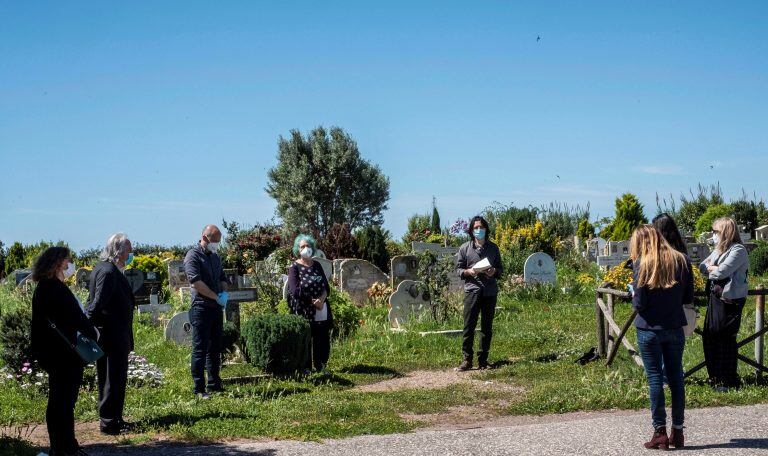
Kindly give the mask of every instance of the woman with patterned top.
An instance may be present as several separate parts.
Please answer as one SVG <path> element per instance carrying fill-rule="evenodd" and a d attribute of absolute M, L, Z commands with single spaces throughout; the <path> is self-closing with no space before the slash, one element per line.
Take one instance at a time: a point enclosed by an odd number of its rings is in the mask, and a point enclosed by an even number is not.
<path fill-rule="evenodd" d="M 310 236 L 301 234 L 295 238 L 293 252 L 297 259 L 289 268 L 288 281 L 288 301 L 292 313 L 303 317 L 308 320 L 311 328 L 311 356 L 307 361 L 307 369 L 311 370 L 313 364 L 317 371 L 325 370 L 330 354 L 330 340 L 332 325 L 332 313 L 327 299 L 330 292 L 330 287 L 322 266 L 311 258 L 316 251 L 316 241 Z"/>

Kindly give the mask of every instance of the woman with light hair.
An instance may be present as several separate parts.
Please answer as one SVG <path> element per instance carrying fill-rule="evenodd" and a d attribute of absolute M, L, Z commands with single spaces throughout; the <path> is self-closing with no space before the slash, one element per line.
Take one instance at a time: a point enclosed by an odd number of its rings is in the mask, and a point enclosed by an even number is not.
<path fill-rule="evenodd" d="M 712 386 L 721 392 L 740 385 L 740 380 L 737 371 L 738 352 L 737 337 L 741 323 L 742 314 L 748 292 L 747 276 L 749 264 L 749 256 L 746 248 L 742 245 L 737 224 L 733 219 L 725 217 L 716 220 L 713 224 L 713 239 L 715 248 L 711 255 L 700 264 L 700 272 L 708 276 L 707 288 L 709 300 L 704 324 L 703 343 L 706 366 Z"/>
<path fill-rule="evenodd" d="M 677 448 L 684 447 L 683 427 L 684 423 L 685 397 L 682 360 L 685 343 L 684 328 L 686 321 L 683 305 L 693 300 L 693 281 L 692 266 L 688 257 L 670 245 L 659 230 L 652 225 L 642 225 L 635 230 L 630 241 L 630 255 L 633 263 L 632 306 L 638 313 L 634 323 L 637 329 L 637 339 L 648 381 L 654 432 L 652 439 L 643 445 L 649 449 L 667 449 L 671 445 Z M 672 433 L 667 437 L 665 401 L 663 386 L 663 376 L 666 372 L 671 397 Z"/>

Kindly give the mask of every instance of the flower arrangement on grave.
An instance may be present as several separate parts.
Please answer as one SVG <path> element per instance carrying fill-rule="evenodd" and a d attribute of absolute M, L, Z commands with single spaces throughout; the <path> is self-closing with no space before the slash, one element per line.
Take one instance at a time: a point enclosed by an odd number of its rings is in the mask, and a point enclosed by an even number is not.
<path fill-rule="evenodd" d="M 367 290 L 367 294 L 369 298 L 369 301 L 372 307 L 383 307 L 388 306 L 388 300 L 393 291 L 391 287 L 387 284 L 383 282 L 376 282 Z"/>
<path fill-rule="evenodd" d="M 604 281 L 610 288 L 621 291 L 627 291 L 627 286 L 632 282 L 632 270 L 627 268 L 622 264 L 609 269 L 604 278 Z"/>

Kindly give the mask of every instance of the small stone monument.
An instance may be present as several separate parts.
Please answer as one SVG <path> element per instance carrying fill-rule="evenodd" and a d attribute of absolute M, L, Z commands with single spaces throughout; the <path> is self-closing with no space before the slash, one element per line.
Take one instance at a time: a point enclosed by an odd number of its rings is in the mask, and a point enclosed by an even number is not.
<path fill-rule="evenodd" d="M 755 239 L 761 241 L 768 241 L 768 225 L 763 225 L 755 229 Z"/>
<path fill-rule="evenodd" d="M 171 260 L 167 262 L 168 272 L 169 287 L 174 291 L 175 291 L 183 287 L 188 287 L 189 285 L 184 266 L 183 261 L 179 260 Z"/>
<path fill-rule="evenodd" d="M 541 283 L 555 283 L 556 279 L 556 268 L 554 260 L 547 254 L 540 251 L 529 256 L 526 260 L 524 266 L 524 280 L 526 284 Z"/>
<path fill-rule="evenodd" d="M 397 329 L 401 329 L 402 324 L 410 318 L 416 316 L 421 315 L 429 311 L 431 304 L 427 293 L 421 289 L 419 282 L 411 280 L 404 280 L 398 285 L 397 289 L 390 297 L 389 301 L 390 305 L 390 309 L 388 317 L 391 327 Z"/>
<path fill-rule="evenodd" d="M 405 280 L 418 280 L 417 272 L 418 268 L 418 258 L 413 255 L 399 255 L 401 256 L 396 256 L 391 259 L 391 273 L 390 271 L 391 280 L 390 285 L 393 290 L 397 289 L 398 285 Z"/>
<path fill-rule="evenodd" d="M 709 256 L 711 252 L 709 246 L 705 243 L 689 243 L 686 245 L 688 252 L 688 254 L 694 267 L 696 267 Z"/>
<path fill-rule="evenodd" d="M 84 268 L 79 268 L 76 272 L 76 279 L 75 277 L 76 285 L 80 288 L 87 289 L 89 288 L 90 280 L 91 270 Z"/>
<path fill-rule="evenodd" d="M 362 306 L 366 303 L 368 298 L 367 291 L 372 285 L 378 282 L 386 283 L 389 279 L 380 269 L 371 263 L 365 260 L 355 259 L 347 259 L 342 262 L 340 266 L 340 289 L 348 293 L 356 305 Z"/>
<path fill-rule="evenodd" d="M 192 327 L 190 321 L 188 312 L 180 312 L 172 317 L 166 326 L 165 331 L 165 337 L 167 341 L 171 341 L 181 345 L 191 346 L 192 342 Z"/>

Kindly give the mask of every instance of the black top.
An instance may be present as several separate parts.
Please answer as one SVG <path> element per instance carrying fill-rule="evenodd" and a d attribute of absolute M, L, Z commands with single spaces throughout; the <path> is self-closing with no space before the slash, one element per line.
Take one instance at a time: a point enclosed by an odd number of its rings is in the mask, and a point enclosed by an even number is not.
<path fill-rule="evenodd" d="M 32 303 L 31 343 L 32 352 L 42 367 L 48 369 L 53 366 L 68 366 L 81 365 L 82 361 L 71 346 L 76 342 L 76 335 L 78 331 L 89 338 L 96 339 L 96 333 L 83 312 L 77 299 L 68 287 L 58 279 L 44 279 L 39 282 L 34 292 Z M 69 344 L 51 327 L 48 320 L 54 323 L 67 339 Z"/>
<path fill-rule="evenodd" d="M 288 291 L 289 295 L 288 300 L 292 313 L 302 316 L 309 321 L 313 323 L 317 309 L 311 301 L 320 297 L 324 292 L 330 295 L 330 287 L 324 272 L 322 266 L 319 262 L 314 261 L 312 267 L 307 267 L 298 263 L 294 262 L 289 269 L 288 280 Z M 332 321 L 331 309 L 327 298 L 326 303 L 328 314 L 328 322 Z"/>
<path fill-rule="evenodd" d="M 676 284 L 670 288 L 666 289 L 661 288 L 651 289 L 647 286 L 637 287 L 637 281 L 639 266 L 639 259 L 633 267 L 633 283 L 634 293 L 631 306 L 639 312 L 635 321 L 635 326 L 639 329 L 655 330 L 678 329 L 683 327 L 688 323 L 683 309 L 684 304 L 693 302 L 694 286 L 692 268 L 690 260 L 686 255 L 686 268 L 684 269 L 678 266 L 675 275 Z"/>
<path fill-rule="evenodd" d="M 474 240 L 470 240 L 461 246 L 457 255 L 457 260 L 456 273 L 465 281 L 464 290 L 469 291 L 482 290 L 484 296 L 494 296 L 498 294 L 497 279 L 501 276 L 503 269 L 501 261 L 501 255 L 498 246 L 487 239 L 482 246 L 477 246 Z M 484 258 L 487 258 L 492 266 L 496 271 L 493 277 L 488 277 L 485 272 L 479 273 L 474 277 L 465 274 L 464 271 L 471 268 Z"/>
<path fill-rule="evenodd" d="M 100 261 L 94 268 L 90 278 L 88 303 L 86 307 L 86 313 L 92 324 L 98 328 L 101 333 L 99 343 L 106 354 L 118 353 L 126 353 L 133 350 L 134 342 L 132 327 L 135 301 L 131 286 L 124 274 L 115 264 L 107 261 Z"/>
<path fill-rule="evenodd" d="M 184 261 L 184 267 L 188 280 L 191 285 L 198 281 L 202 281 L 217 295 L 223 291 L 221 283 L 227 281 L 220 258 L 217 254 L 206 251 L 199 243 L 197 246 L 189 250 L 186 255 Z M 191 289 L 192 305 L 198 305 L 210 308 L 220 309 L 219 304 L 214 300 L 199 294 L 193 286 Z"/>

